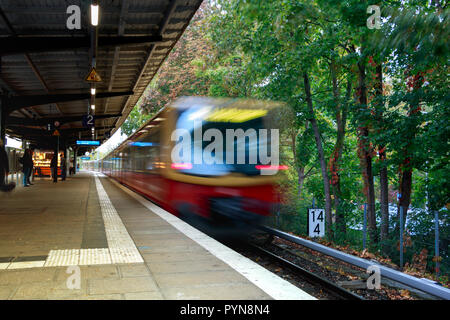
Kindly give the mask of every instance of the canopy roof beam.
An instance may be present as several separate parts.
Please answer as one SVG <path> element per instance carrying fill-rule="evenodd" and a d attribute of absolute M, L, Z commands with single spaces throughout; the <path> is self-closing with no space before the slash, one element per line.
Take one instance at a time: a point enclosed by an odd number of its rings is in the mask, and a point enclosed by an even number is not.
<path fill-rule="evenodd" d="M 14 36 L 2 38 L 2 45 L 0 48 L 0 55 L 9 55 L 31 53 L 46 52 L 72 50 L 82 48 L 90 48 L 91 44 L 91 40 L 89 36 L 77 37 L 30 37 L 24 36 L 18 37 Z M 156 36 L 107 36 L 99 37 L 98 42 L 99 47 L 111 47 L 125 45 L 148 44 L 154 44 L 162 42 L 162 36 L 158 35 Z"/>
<path fill-rule="evenodd" d="M 73 122 L 78 122 L 82 121 L 82 115 L 78 116 L 60 117 L 56 117 L 44 118 L 34 119 L 15 117 L 9 116 L 7 120 L 7 125 L 14 125 L 35 126 L 44 126 L 50 123 L 51 124 L 55 123 L 56 121 L 60 123 L 60 125 Z M 119 114 L 103 115 L 96 115 L 94 120 L 101 119 L 114 118 L 122 116 L 120 112 Z"/>
<path fill-rule="evenodd" d="M 17 96 L 7 97 L 5 96 L 1 97 L 3 101 L 8 107 L 8 112 L 10 113 L 16 110 L 23 108 L 39 105 L 43 105 L 48 104 L 82 100 L 86 99 L 90 99 L 91 95 L 90 93 L 81 93 L 79 94 L 59 94 L 37 95 Z M 103 98 L 125 96 L 133 95 L 135 93 L 132 91 L 127 91 L 125 92 L 105 92 L 96 94 L 96 98 Z"/>

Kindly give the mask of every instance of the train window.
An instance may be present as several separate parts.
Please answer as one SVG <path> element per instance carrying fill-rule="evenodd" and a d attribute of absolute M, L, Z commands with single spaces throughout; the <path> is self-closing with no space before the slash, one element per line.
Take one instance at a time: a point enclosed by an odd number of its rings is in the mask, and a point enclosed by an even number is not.
<path fill-rule="evenodd" d="M 124 148 L 123 157 L 123 163 L 124 171 L 133 171 L 132 164 L 130 153 L 130 146 L 129 148 L 128 146 Z"/>
<path fill-rule="evenodd" d="M 114 172 L 117 173 L 119 172 L 120 168 L 119 169 L 119 164 L 118 153 L 116 152 L 114 152 L 113 156 L 114 156 L 113 160 L 114 166 Z"/>
<path fill-rule="evenodd" d="M 135 160 L 135 171 L 141 172 L 145 171 L 146 152 L 145 147 L 141 147 L 137 144 L 133 144 L 133 152 Z"/>
<path fill-rule="evenodd" d="M 149 132 L 139 138 L 139 140 L 130 142 L 129 146 L 133 149 L 133 153 L 135 156 L 136 170 L 142 171 L 148 173 L 152 173 L 156 174 L 159 172 L 159 168 L 161 168 L 160 155 L 160 133 L 159 128 L 156 127 Z"/>
<path fill-rule="evenodd" d="M 264 123 L 264 113 L 257 114 L 256 111 L 266 111 L 264 110 L 251 110 L 250 115 L 245 116 L 245 114 L 236 112 L 236 115 L 233 114 L 233 121 L 217 116 L 206 118 L 202 112 L 203 108 L 192 108 L 180 111 L 176 125 L 176 129 L 184 129 L 190 132 L 191 142 L 191 163 L 187 165 L 181 164 L 176 169 L 185 174 L 208 176 L 219 176 L 228 174 L 232 172 L 242 173 L 248 175 L 259 175 L 261 163 L 259 157 L 259 150 L 261 142 L 259 135 L 259 129 L 265 128 Z M 206 141 L 202 139 L 201 145 L 201 150 L 195 150 L 196 146 L 194 142 L 194 123 L 202 123 L 202 135 L 209 129 L 213 129 L 217 130 L 221 133 L 222 137 L 223 148 L 220 154 L 213 152 L 212 157 L 220 160 L 212 164 L 208 164 L 203 161 L 199 164 L 194 164 L 194 153 L 198 152 L 203 155 L 204 149 L 216 139 L 212 136 L 212 141 Z M 233 154 L 234 160 L 227 163 L 227 145 L 227 129 L 233 129 L 236 133 L 240 128 L 246 133 L 243 140 L 245 145 L 243 147 L 245 160 L 238 159 L 238 150 L 243 146 L 239 144 L 240 140 L 234 138 L 233 146 L 234 150 Z M 202 121 L 195 122 L 198 116 Z M 228 110 L 226 114 L 230 113 L 234 110 Z M 253 132 L 254 136 L 246 135 Z M 256 158 L 249 159 L 252 156 L 256 155 Z M 271 144 L 269 139 L 266 144 Z M 268 146 L 269 151 L 271 146 Z M 219 114 L 217 112 L 212 114 Z"/>

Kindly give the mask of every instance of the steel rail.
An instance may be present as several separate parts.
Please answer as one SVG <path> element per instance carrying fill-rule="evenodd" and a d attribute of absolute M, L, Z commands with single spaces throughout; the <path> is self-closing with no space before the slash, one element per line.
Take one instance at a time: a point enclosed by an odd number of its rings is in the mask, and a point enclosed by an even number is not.
<path fill-rule="evenodd" d="M 307 278 L 312 279 L 313 282 L 318 283 L 334 294 L 339 296 L 347 300 L 365 300 L 364 298 L 345 289 L 337 285 L 332 282 L 317 275 L 303 268 L 298 265 L 287 260 L 265 249 L 253 244 L 249 244 L 252 249 L 255 249 L 282 264 L 293 270 L 298 273 Z"/>
<path fill-rule="evenodd" d="M 313 250 L 335 258 L 361 268 L 366 269 L 370 266 L 375 265 L 379 267 L 381 275 L 382 276 L 406 285 L 443 299 L 450 300 L 450 290 L 428 279 L 421 279 L 387 267 L 382 265 L 377 262 L 364 259 L 328 247 L 287 233 L 273 228 L 263 226 L 262 229 L 268 233 L 309 248 Z"/>

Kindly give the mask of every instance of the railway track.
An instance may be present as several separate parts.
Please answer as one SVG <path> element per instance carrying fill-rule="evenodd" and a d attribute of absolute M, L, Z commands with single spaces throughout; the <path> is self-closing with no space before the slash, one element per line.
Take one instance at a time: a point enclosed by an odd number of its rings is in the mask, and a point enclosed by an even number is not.
<path fill-rule="evenodd" d="M 319 244 L 284 232 L 279 230 L 267 227 L 260 227 L 264 234 L 268 235 L 270 240 L 266 240 L 264 247 L 270 248 L 269 252 L 277 256 L 283 256 L 284 261 L 286 257 L 295 257 L 293 260 L 296 264 L 307 265 L 314 262 L 304 258 L 293 250 L 288 243 L 287 247 L 277 245 L 273 243 L 274 237 L 278 238 L 283 241 L 314 251 L 346 264 L 352 269 L 359 269 L 363 270 L 372 265 L 377 265 L 381 271 L 381 282 L 388 286 L 397 290 L 405 289 L 412 292 L 421 299 L 432 299 L 430 300 L 441 299 L 448 300 L 450 297 L 450 290 L 437 283 L 430 280 L 417 278 L 380 264 L 375 261 L 363 259 Z M 376 296 L 374 292 L 370 293 L 366 292 L 361 299 L 390 299 L 379 292 Z M 332 283 L 333 286 L 339 286 L 336 284 Z M 354 292 L 349 292 L 356 296 Z M 347 291 L 345 288 L 338 287 Z M 266 249 L 260 248 L 266 251 Z"/>
<path fill-rule="evenodd" d="M 291 270 L 294 274 L 298 275 L 310 283 L 324 289 L 332 296 L 337 299 L 342 300 L 365 300 L 364 298 L 351 292 L 324 278 L 311 272 L 300 266 L 284 258 L 277 254 L 259 246 L 255 244 L 249 243 L 248 245 L 250 249 L 255 251 L 259 255 L 263 256 L 274 261 L 285 268 Z"/>

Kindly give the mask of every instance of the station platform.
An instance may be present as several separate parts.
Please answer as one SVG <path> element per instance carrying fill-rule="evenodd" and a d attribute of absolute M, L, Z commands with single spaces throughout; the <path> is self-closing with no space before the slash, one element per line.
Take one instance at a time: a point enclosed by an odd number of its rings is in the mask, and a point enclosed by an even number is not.
<path fill-rule="evenodd" d="M 316 299 L 300 289 L 199 231 L 151 202 L 99 173 L 81 172 L 64 180 L 54 183 L 48 178 L 36 178 L 33 186 L 25 188 L 20 186 L 10 193 L 0 193 L 0 299 L 186 299 L 229 300 L 252 299 Z"/>

